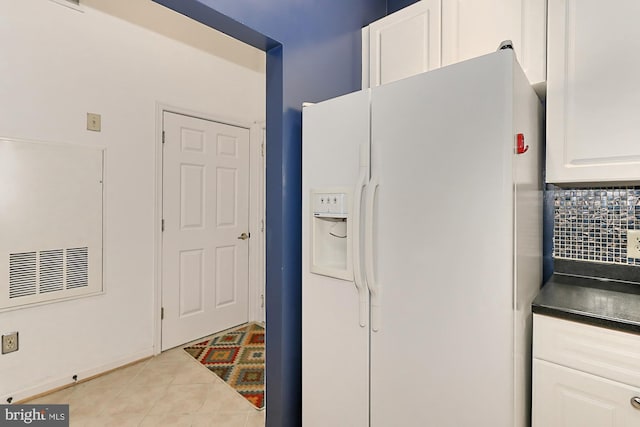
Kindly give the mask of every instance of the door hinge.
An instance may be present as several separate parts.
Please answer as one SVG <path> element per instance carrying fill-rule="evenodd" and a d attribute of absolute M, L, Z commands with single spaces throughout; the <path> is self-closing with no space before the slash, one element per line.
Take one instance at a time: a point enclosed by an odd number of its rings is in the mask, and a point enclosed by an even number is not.
<path fill-rule="evenodd" d="M 163 129 L 162 134 L 162 142 L 164 145 L 165 141 L 165 132 Z"/>
<path fill-rule="evenodd" d="M 165 319 L 164 318 L 164 307 L 161 307 L 161 320 Z"/>
<path fill-rule="evenodd" d="M 261 143 L 261 156 L 264 157 L 265 155 L 265 147 L 264 143 Z"/>
<path fill-rule="evenodd" d="M 260 231 L 263 232 L 264 232 L 264 220 L 261 220 L 260 223 Z"/>
<path fill-rule="evenodd" d="M 161 221 L 161 231 L 164 232 L 165 230 L 165 221 L 163 218 Z"/>
<path fill-rule="evenodd" d="M 264 308 L 265 301 L 264 300 L 264 294 L 261 294 L 261 308 Z"/>

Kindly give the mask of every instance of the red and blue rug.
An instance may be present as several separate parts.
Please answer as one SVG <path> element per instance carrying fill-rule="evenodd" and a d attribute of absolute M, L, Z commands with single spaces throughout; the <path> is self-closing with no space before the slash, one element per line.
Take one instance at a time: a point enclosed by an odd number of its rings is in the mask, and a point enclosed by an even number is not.
<path fill-rule="evenodd" d="M 215 335 L 203 341 L 183 348 L 193 357 L 223 380 L 249 401 L 257 409 L 264 409 L 265 371 L 265 332 L 262 326 L 254 323 L 250 323 Z"/>

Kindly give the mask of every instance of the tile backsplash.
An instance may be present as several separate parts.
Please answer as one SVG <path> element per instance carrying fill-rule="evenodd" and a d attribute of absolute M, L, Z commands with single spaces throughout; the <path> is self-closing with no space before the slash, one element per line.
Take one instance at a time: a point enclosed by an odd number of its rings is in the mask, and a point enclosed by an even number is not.
<path fill-rule="evenodd" d="M 640 266 L 640 259 L 628 258 L 626 249 L 627 241 L 626 230 L 640 229 L 640 186 L 603 188 L 582 188 L 566 189 L 550 186 L 549 190 L 554 192 L 554 221 L 553 254 L 554 258 L 570 259 Z"/>

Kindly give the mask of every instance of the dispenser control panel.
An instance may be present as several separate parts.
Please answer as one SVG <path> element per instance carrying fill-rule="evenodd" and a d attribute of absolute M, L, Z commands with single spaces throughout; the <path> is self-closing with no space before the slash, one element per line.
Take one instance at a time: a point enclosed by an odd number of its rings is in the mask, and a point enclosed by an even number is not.
<path fill-rule="evenodd" d="M 312 273 L 349 281 L 353 281 L 353 270 L 351 236 L 351 219 L 349 215 L 350 189 L 346 187 L 326 187 L 318 189 L 312 189 L 310 193 L 311 215 L 311 258 L 310 269 Z"/>
<path fill-rule="evenodd" d="M 347 202 L 347 197 L 345 193 L 313 193 L 313 214 L 317 217 L 327 217 L 346 218 L 348 213 Z"/>

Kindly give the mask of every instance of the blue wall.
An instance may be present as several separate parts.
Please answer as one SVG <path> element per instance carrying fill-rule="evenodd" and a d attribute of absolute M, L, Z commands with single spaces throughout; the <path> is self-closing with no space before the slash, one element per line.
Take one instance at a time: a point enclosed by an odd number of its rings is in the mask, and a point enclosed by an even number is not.
<path fill-rule="evenodd" d="M 267 279 L 266 303 L 267 331 L 267 427 L 299 426 L 301 422 L 301 119 L 301 105 L 303 101 L 316 102 L 361 89 L 361 28 L 386 14 L 387 0 L 153 0 L 267 52 Z"/>
<path fill-rule="evenodd" d="M 388 3 L 388 13 L 392 13 L 397 11 L 418 1 L 419 0 L 388 0 L 387 5 Z"/>

